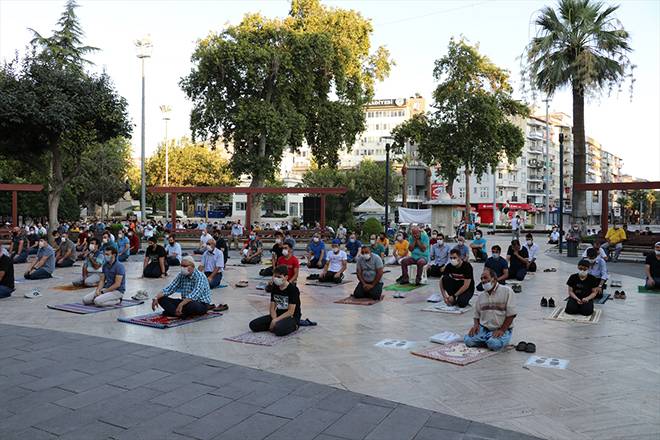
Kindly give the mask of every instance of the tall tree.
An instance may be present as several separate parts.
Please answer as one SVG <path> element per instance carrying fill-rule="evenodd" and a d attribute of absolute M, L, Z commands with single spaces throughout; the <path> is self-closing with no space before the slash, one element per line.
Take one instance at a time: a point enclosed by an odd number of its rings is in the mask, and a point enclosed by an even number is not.
<path fill-rule="evenodd" d="M 585 96 L 590 92 L 598 94 L 603 90 L 618 86 L 627 78 L 632 76 L 633 67 L 627 55 L 631 50 L 629 43 L 629 34 L 614 15 L 619 6 L 609 6 L 599 1 L 591 0 L 559 0 L 555 9 L 548 7 L 543 8 L 536 20 L 537 34 L 526 48 L 526 75 L 534 88 L 552 96 L 555 91 L 564 87 L 571 87 L 573 106 L 573 125 L 572 129 L 574 154 L 573 165 L 573 183 L 584 183 L 586 178 L 586 159 L 584 109 Z M 586 206 L 587 191 L 573 192 L 572 211 L 574 222 L 585 223 L 587 215 Z"/>
<path fill-rule="evenodd" d="M 0 152 L 5 152 L 25 161 L 47 162 L 49 166 L 48 187 L 48 213 L 51 230 L 59 225 L 58 210 L 62 194 L 71 181 L 81 173 L 84 152 L 95 145 L 103 143 L 119 136 L 129 136 L 131 129 L 128 119 L 126 100 L 117 94 L 109 78 L 105 73 L 98 75 L 85 72 L 83 55 L 92 48 L 79 45 L 82 34 L 75 15 L 71 13 L 75 8 L 75 2 L 69 1 L 59 28 L 51 38 L 36 37 L 32 50 L 21 61 L 15 60 L 2 66 L 0 73 Z"/>
<path fill-rule="evenodd" d="M 527 106 L 514 100 L 508 74 L 490 61 L 488 57 L 481 55 L 476 47 L 463 40 L 451 39 L 447 55 L 436 61 L 433 76 L 439 83 L 433 94 L 433 111 L 426 115 L 413 118 L 396 127 L 393 133 L 397 147 L 400 151 L 407 142 L 416 142 L 420 158 L 429 165 L 439 165 L 441 175 L 451 185 L 462 169 L 465 177 L 465 206 L 470 207 L 470 195 L 469 180 L 471 175 L 480 176 L 495 169 L 501 158 L 511 162 L 520 156 L 524 143 L 523 132 L 512 122 L 516 116 L 527 116 L 529 112 Z M 471 221 L 468 208 L 466 210 L 466 221 Z"/>
<path fill-rule="evenodd" d="M 282 19 L 268 19 L 257 14 L 249 14 L 238 24 L 201 40 L 192 56 L 194 66 L 190 74 L 181 80 L 181 87 L 192 101 L 191 128 L 194 137 L 208 138 L 214 144 L 221 139 L 232 155 L 231 168 L 235 176 L 245 175 L 251 177 L 251 186 L 261 186 L 275 175 L 286 147 L 296 150 L 306 140 L 319 164 L 337 166 L 339 152 L 353 144 L 357 134 L 364 130 L 364 105 L 372 98 L 374 81 L 387 75 L 390 64 L 387 51 L 381 47 L 370 55 L 371 23 L 355 11 L 324 8 L 318 0 L 293 0 L 289 17 Z M 259 199 L 255 198 L 254 212 L 259 213 Z"/>

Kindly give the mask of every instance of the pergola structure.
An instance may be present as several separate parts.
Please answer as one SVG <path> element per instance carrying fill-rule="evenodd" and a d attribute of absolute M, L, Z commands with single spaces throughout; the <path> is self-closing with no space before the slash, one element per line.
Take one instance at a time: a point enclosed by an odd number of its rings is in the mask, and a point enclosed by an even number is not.
<path fill-rule="evenodd" d="M 344 187 L 329 188 L 315 187 L 286 187 L 282 188 L 264 187 L 182 187 L 155 186 L 147 188 L 150 192 L 158 194 L 168 193 L 170 198 L 171 224 L 176 225 L 176 206 L 177 194 L 246 194 L 247 198 L 245 224 L 248 228 L 251 223 L 251 207 L 254 196 L 258 194 L 315 194 L 320 195 L 320 219 L 321 227 L 325 227 L 326 213 L 326 195 L 338 195 L 346 193 L 348 189 Z"/>
<path fill-rule="evenodd" d="M 573 186 L 573 191 L 601 191 L 601 229 L 605 234 L 608 229 L 609 198 L 608 195 L 609 191 L 616 190 L 622 191 L 631 190 L 656 189 L 660 189 L 660 181 L 653 181 L 647 182 L 642 181 L 638 182 L 603 183 L 575 183 Z"/>
<path fill-rule="evenodd" d="M 0 183 L 0 191 L 10 191 L 12 194 L 12 225 L 17 227 L 18 223 L 18 192 L 39 192 L 43 190 L 45 186 L 38 184 L 6 184 Z"/>

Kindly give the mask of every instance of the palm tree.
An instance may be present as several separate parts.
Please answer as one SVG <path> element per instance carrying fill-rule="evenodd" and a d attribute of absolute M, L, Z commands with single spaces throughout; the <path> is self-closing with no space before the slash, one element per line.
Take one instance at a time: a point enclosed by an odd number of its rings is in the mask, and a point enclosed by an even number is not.
<path fill-rule="evenodd" d="M 614 15 L 619 6 L 608 6 L 593 0 L 558 0 L 557 9 L 544 7 L 535 21 L 537 28 L 537 35 L 526 48 L 527 66 L 527 74 L 531 83 L 534 88 L 551 95 L 558 89 L 567 86 L 571 86 L 573 102 L 573 126 L 572 130 L 574 154 L 573 169 L 573 183 L 584 183 L 586 175 L 586 161 L 584 115 L 584 99 L 587 92 L 598 92 L 621 84 L 626 78 L 631 77 L 634 68 L 627 55 L 631 50 L 628 33 Z M 574 221 L 586 221 L 586 191 L 573 193 L 573 213 Z"/>

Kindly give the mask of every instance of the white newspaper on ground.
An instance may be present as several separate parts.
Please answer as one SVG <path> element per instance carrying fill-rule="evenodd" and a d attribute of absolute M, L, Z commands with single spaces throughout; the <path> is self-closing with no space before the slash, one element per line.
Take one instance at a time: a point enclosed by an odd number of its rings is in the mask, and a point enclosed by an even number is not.
<path fill-rule="evenodd" d="M 450 344 L 454 342 L 458 342 L 463 340 L 462 336 L 453 332 L 447 331 L 442 332 L 434 335 L 430 337 L 430 341 L 436 343 L 445 345 Z"/>
<path fill-rule="evenodd" d="M 525 362 L 524 367 L 528 367 L 532 366 L 537 367 L 559 369 L 566 369 L 567 365 L 570 364 L 568 360 L 561 359 L 548 357 L 533 356 L 529 357 L 527 361 Z"/>
<path fill-rule="evenodd" d="M 408 349 L 414 346 L 415 343 L 412 341 L 393 339 L 385 339 L 375 344 L 376 347 L 385 348 L 404 349 Z"/>

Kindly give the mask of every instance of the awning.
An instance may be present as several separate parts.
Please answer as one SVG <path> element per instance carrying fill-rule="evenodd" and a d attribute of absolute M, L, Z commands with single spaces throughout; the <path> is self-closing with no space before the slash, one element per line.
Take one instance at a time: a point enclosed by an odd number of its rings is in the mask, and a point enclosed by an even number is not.
<path fill-rule="evenodd" d="M 531 211 L 537 209 L 533 205 L 525 203 L 511 203 L 507 204 L 503 203 L 496 203 L 496 208 L 501 208 L 508 207 L 509 209 Z M 478 210 L 492 209 L 493 205 L 492 203 L 488 204 L 478 204 Z"/>
<path fill-rule="evenodd" d="M 376 202 L 373 198 L 370 197 L 357 207 L 353 209 L 354 212 L 365 213 L 384 213 L 385 207 Z"/>

